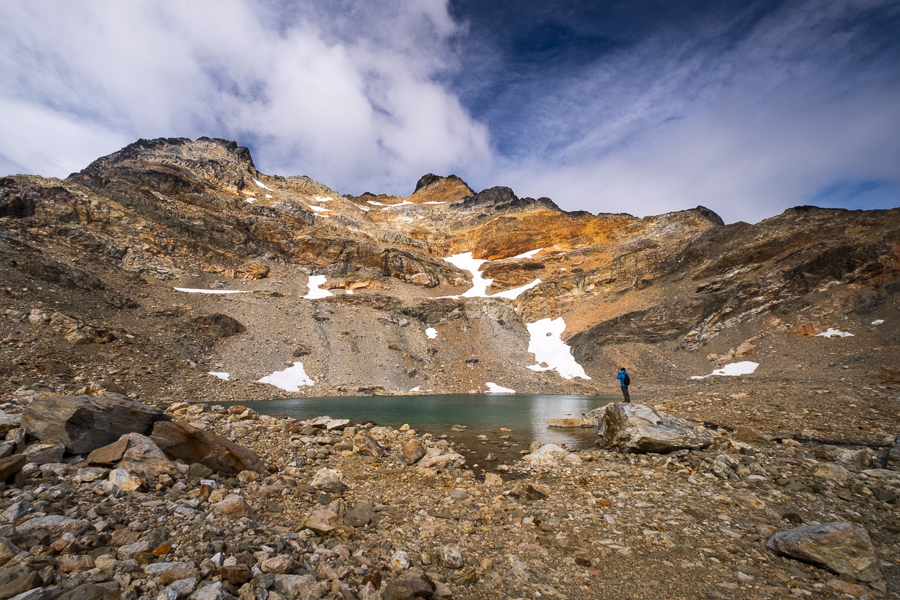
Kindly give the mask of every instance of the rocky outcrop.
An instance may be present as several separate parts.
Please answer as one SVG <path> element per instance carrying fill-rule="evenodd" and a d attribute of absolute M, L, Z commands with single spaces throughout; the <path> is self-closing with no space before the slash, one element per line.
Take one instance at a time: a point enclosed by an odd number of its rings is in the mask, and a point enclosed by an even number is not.
<path fill-rule="evenodd" d="M 766 545 L 768 549 L 779 554 L 821 566 L 839 575 L 848 575 L 860 581 L 870 582 L 881 579 L 881 570 L 878 558 L 871 540 L 867 532 L 857 524 L 846 522 L 836 522 L 797 528 L 776 534 L 769 539 Z"/>
<path fill-rule="evenodd" d="M 157 421 L 169 419 L 161 411 L 116 393 L 96 396 L 77 396 L 43 397 L 36 399 L 28 405 L 22 418 L 22 425 L 31 436 L 43 441 L 61 443 L 67 452 L 74 454 L 85 454 L 115 441 L 125 432 L 149 434 Z"/>
<path fill-rule="evenodd" d="M 238 445 L 222 436 L 196 428 L 183 421 L 160 421 L 153 428 L 150 438 L 170 460 L 179 460 L 189 463 L 199 463 L 218 473 L 237 474 L 242 471 L 265 472 L 265 466 L 253 451 Z"/>
<path fill-rule="evenodd" d="M 704 428 L 696 426 L 685 420 L 662 412 L 646 405 L 622 402 L 608 405 L 598 430 L 599 442 L 602 446 L 622 452 L 643 453 L 650 452 L 664 454 L 683 449 L 700 449 L 712 445 L 713 435 Z"/>

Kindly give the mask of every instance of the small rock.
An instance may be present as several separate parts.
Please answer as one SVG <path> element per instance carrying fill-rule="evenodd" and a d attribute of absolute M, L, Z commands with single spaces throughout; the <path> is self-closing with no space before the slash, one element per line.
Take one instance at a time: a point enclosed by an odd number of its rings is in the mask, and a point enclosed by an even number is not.
<path fill-rule="evenodd" d="M 296 567 L 296 563 L 290 555 L 282 554 L 263 560 L 260 564 L 260 570 L 265 573 L 283 574 L 292 570 Z"/>
<path fill-rule="evenodd" d="M 241 518 L 246 517 L 255 520 L 256 518 L 252 509 L 243 497 L 238 495 L 232 495 L 213 505 L 213 512 L 235 518 Z"/>
<path fill-rule="evenodd" d="M 118 488 L 124 491 L 134 491 L 140 489 L 142 485 L 142 481 L 138 478 L 132 475 L 126 469 L 116 469 L 109 472 L 108 480 Z"/>
<path fill-rule="evenodd" d="M 444 545 L 441 549 L 439 555 L 439 559 L 442 565 L 451 569 L 458 569 L 462 567 L 464 563 L 462 553 L 459 547 L 455 545 Z"/>
<path fill-rule="evenodd" d="M 332 492 L 340 492 L 343 487 L 343 477 L 340 471 L 329 469 L 323 466 L 314 476 L 310 483 L 314 488 Z"/>
<path fill-rule="evenodd" d="M 410 559 L 407 552 L 400 550 L 393 554 L 390 560 L 390 567 L 395 571 L 401 572 L 407 570 L 410 565 Z"/>

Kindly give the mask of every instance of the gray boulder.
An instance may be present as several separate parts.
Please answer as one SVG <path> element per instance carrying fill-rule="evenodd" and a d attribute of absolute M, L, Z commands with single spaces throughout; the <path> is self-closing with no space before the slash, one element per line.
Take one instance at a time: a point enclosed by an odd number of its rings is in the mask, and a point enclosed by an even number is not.
<path fill-rule="evenodd" d="M 882 577 L 878 558 L 872 543 L 865 529 L 851 522 L 835 522 L 801 527 L 784 532 L 777 533 L 770 538 L 766 545 L 770 551 L 822 567 L 839 575 L 848 575 L 860 581 L 868 582 L 878 580 Z"/>
<path fill-rule="evenodd" d="M 157 409 L 116 393 L 96 396 L 66 396 L 37 398 L 26 408 L 21 421 L 22 425 L 30 435 L 42 441 L 61 443 L 70 454 L 85 454 L 115 441 L 125 433 L 149 434 L 157 421 L 170 419 Z"/>
<path fill-rule="evenodd" d="M 662 412 L 645 405 L 630 403 L 616 403 L 607 406 L 601 417 L 598 433 L 602 446 L 623 452 L 640 453 L 650 452 L 663 454 L 683 449 L 700 449 L 711 445 L 713 438 L 712 434 L 704 428 L 696 426 L 685 420 Z"/>

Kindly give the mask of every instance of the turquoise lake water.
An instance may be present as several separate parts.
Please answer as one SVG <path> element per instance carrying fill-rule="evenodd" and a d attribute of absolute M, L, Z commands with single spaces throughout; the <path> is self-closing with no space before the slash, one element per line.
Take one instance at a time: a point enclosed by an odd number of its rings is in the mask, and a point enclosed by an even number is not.
<path fill-rule="evenodd" d="M 577 417 L 595 408 L 620 400 L 619 397 L 595 396 L 505 394 L 456 394 L 446 395 L 380 396 L 305 398 L 244 403 L 216 403 L 227 407 L 233 404 L 244 404 L 262 414 L 288 416 L 303 420 L 325 415 L 335 418 L 346 418 L 357 422 L 369 420 L 396 428 L 406 424 L 415 429 L 437 435 L 445 434 L 469 444 L 481 444 L 474 436 L 486 435 L 493 441 L 500 435 L 509 435 L 526 449 L 532 440 L 547 443 L 564 443 L 569 450 L 591 447 L 596 439 L 596 431 L 592 429 L 561 429 L 547 427 L 547 419 Z M 467 426 L 465 432 L 451 432 L 453 425 Z M 508 428 L 510 432 L 500 432 L 500 428 Z"/>

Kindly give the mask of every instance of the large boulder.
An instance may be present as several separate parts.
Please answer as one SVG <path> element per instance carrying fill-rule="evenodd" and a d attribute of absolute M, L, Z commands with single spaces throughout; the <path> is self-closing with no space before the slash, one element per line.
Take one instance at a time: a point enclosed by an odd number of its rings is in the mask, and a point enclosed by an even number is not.
<path fill-rule="evenodd" d="M 170 418 L 158 410 L 119 394 L 105 394 L 96 396 L 76 396 L 40 397 L 31 402 L 24 412 L 21 423 L 30 435 L 42 441 L 61 443 L 70 454 L 85 454 L 115 441 L 124 433 L 149 434 L 156 422 Z"/>
<path fill-rule="evenodd" d="M 658 453 L 663 454 L 683 449 L 700 449 L 711 445 L 713 438 L 712 434 L 704 428 L 696 426 L 685 420 L 662 412 L 646 405 L 631 403 L 615 403 L 607 406 L 599 425 L 600 444 L 605 447 L 623 452 L 640 453 Z"/>
<path fill-rule="evenodd" d="M 848 575 L 858 580 L 867 582 L 882 579 L 879 561 L 872 543 L 865 529 L 853 523 L 847 522 L 833 522 L 818 525 L 806 526 L 775 534 L 768 541 L 766 545 L 768 549 L 778 554 L 794 558 L 823 567 L 839 575 Z"/>
<path fill-rule="evenodd" d="M 150 438 L 170 460 L 181 460 L 187 463 L 199 463 L 219 473 L 235 475 L 243 471 L 268 472 L 256 453 L 249 449 L 241 446 L 222 436 L 195 428 L 183 421 L 157 421 Z"/>

